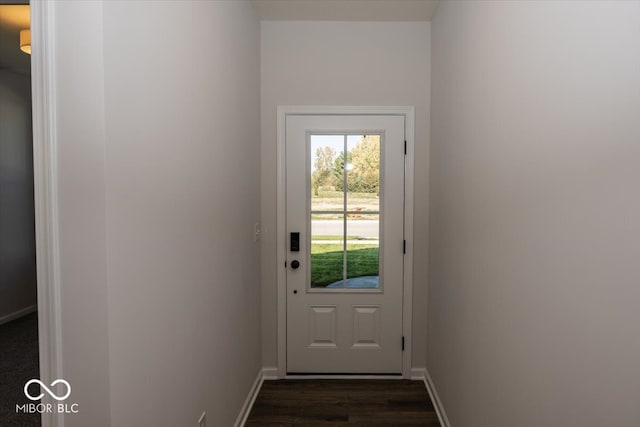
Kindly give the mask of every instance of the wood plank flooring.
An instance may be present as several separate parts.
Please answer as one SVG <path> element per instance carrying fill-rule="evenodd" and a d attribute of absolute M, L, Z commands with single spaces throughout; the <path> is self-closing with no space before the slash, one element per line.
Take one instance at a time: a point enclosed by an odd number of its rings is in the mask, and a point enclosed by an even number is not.
<path fill-rule="evenodd" d="M 278 380 L 264 382 L 246 424 L 251 427 L 298 426 L 400 426 L 440 427 L 436 413 L 423 382 L 406 380 Z"/>

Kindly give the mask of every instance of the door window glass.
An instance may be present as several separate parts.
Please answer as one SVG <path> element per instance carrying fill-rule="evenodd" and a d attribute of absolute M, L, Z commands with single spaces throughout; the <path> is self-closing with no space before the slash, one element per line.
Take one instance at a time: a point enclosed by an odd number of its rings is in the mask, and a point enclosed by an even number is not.
<path fill-rule="evenodd" d="M 310 282 L 311 288 L 342 289 L 379 289 L 380 261 L 381 151 L 381 134 L 351 134 L 346 135 L 310 135 L 310 181 L 311 263 Z"/>

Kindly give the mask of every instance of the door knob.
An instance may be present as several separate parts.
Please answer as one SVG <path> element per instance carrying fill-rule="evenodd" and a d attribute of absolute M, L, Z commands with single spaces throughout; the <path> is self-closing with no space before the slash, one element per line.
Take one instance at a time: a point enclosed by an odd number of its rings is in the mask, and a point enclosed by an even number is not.
<path fill-rule="evenodd" d="M 300 264 L 301 263 L 297 260 L 293 260 L 291 263 L 291 267 L 292 269 L 296 269 L 299 268 Z"/>

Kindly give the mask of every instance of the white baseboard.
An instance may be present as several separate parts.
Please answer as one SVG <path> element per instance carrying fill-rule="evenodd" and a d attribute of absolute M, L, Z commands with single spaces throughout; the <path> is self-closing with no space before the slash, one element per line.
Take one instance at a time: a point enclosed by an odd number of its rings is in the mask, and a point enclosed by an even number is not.
<path fill-rule="evenodd" d="M 276 367 L 266 367 L 262 369 L 263 375 L 263 379 L 266 380 L 275 380 L 279 379 L 278 372 L 278 368 Z"/>
<path fill-rule="evenodd" d="M 261 388 L 264 378 L 263 370 L 260 369 L 254 382 L 252 387 L 249 392 L 233 427 L 243 427 L 245 424 L 250 414 L 251 410 Z"/>
<path fill-rule="evenodd" d="M 426 369 L 423 367 L 413 367 L 410 372 L 410 378 L 408 379 L 415 380 L 424 380 L 426 372 Z"/>
<path fill-rule="evenodd" d="M 0 317 L 0 325 L 11 321 L 16 319 L 27 315 L 37 311 L 37 305 L 32 305 L 14 312 L 4 316 Z"/>
<path fill-rule="evenodd" d="M 423 379 L 428 392 L 432 402 L 434 406 L 439 420 L 442 427 L 452 427 L 449 421 L 441 401 L 435 387 L 427 370 L 424 368 L 424 374 Z"/>
<path fill-rule="evenodd" d="M 335 375 L 320 374 L 316 375 L 285 375 L 285 379 L 391 379 L 396 380 L 403 377 L 401 375 L 395 376 L 361 375 Z M 263 370 L 263 380 L 276 380 L 281 378 L 278 374 L 278 367 L 265 367 Z M 426 369 L 423 367 L 415 367 L 411 369 L 409 379 L 423 381 L 425 377 Z"/>

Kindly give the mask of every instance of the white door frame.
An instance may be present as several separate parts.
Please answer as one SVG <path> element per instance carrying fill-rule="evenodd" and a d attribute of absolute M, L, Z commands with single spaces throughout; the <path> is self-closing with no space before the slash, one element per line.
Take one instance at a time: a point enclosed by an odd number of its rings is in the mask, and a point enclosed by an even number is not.
<path fill-rule="evenodd" d="M 32 1 L 30 5 L 32 50 L 31 63 L 33 138 L 34 183 L 37 286 L 40 379 L 48 385 L 55 379 L 63 378 L 62 367 L 62 344 L 61 321 L 59 243 L 57 168 L 57 145 L 55 123 L 55 108 L 56 102 L 54 84 L 54 19 L 53 2 L 43 1 Z M 42 427 L 64 427 L 64 415 L 43 412 L 42 417 Z M 56 403 L 46 393 L 41 403 Z"/>
<path fill-rule="evenodd" d="M 405 117 L 405 136 L 407 143 L 407 152 L 405 162 L 405 199 L 404 220 L 406 247 L 406 253 L 404 257 L 404 267 L 402 333 L 405 338 L 405 346 L 403 354 L 402 373 L 404 378 L 411 378 L 412 328 L 413 251 L 414 175 L 414 131 L 415 123 L 414 106 L 278 106 L 277 111 L 277 225 L 276 230 L 277 244 L 277 378 L 286 378 L 286 318 L 287 314 L 286 301 L 286 270 L 285 266 L 286 256 L 286 167 L 285 146 L 286 116 L 298 115 L 400 115 Z"/>

